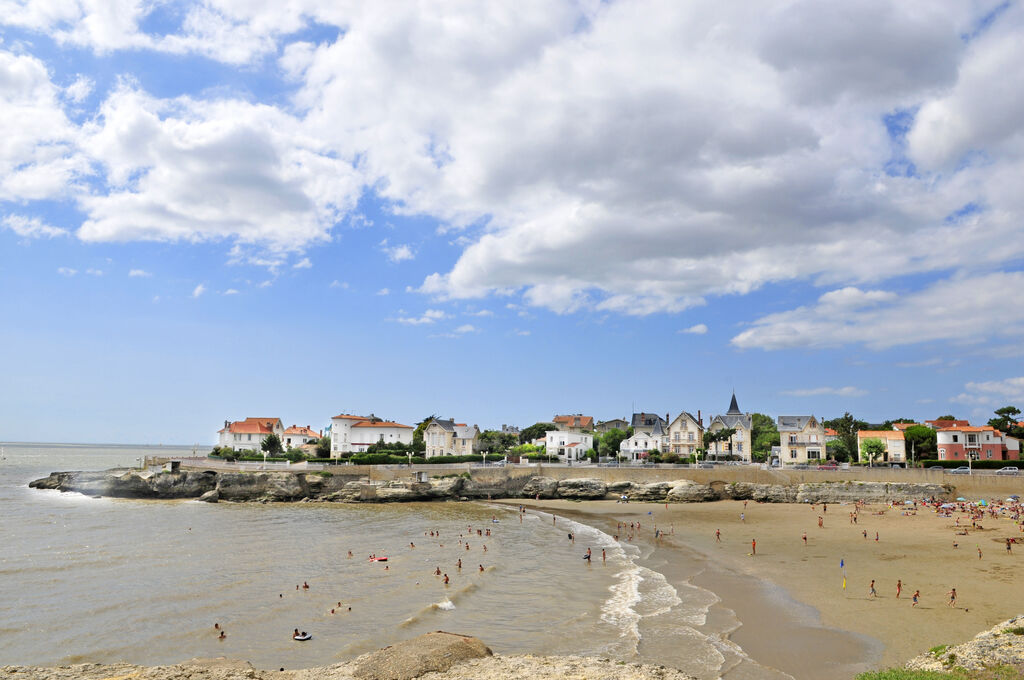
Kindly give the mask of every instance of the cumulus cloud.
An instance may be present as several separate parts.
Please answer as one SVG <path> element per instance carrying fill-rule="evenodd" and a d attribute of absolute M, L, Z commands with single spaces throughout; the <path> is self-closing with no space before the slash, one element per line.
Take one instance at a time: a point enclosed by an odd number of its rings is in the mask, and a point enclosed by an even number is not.
<path fill-rule="evenodd" d="M 435 309 L 428 309 L 420 317 L 399 317 L 395 319 L 398 323 L 409 325 L 417 325 L 432 324 L 440 320 L 447 318 L 448 315 L 443 311 Z"/>
<path fill-rule="evenodd" d="M 49 225 L 37 217 L 27 217 L 20 215 L 6 215 L 0 222 L 1 226 L 24 238 L 51 238 L 68 235 L 67 230 Z"/>
<path fill-rule="evenodd" d="M 239 294 L 239 290 L 231 288 L 226 290 L 222 293 L 222 294 L 226 296 Z"/>
<path fill-rule="evenodd" d="M 955 277 L 938 281 L 919 291 L 899 295 L 891 291 L 846 288 L 826 293 L 814 304 L 766 315 L 754 321 L 750 327 L 732 338 L 732 344 L 739 348 L 783 349 L 801 347 L 818 348 L 835 347 L 847 344 L 860 344 L 876 349 L 934 341 L 977 342 L 1004 337 L 1024 337 L 1024 307 L 1007 303 L 1007 291 L 1024 290 L 1024 271 L 984 275 Z"/>
<path fill-rule="evenodd" d="M 58 267 L 57 272 L 63 276 L 71 277 L 77 274 L 77 270 L 72 268 L 66 267 Z"/>
<path fill-rule="evenodd" d="M 338 280 L 334 280 L 329 284 L 329 288 L 335 289 L 333 288 L 348 289 L 350 285 L 346 282 L 342 282 Z"/>
<path fill-rule="evenodd" d="M 704 324 L 697 324 L 688 328 L 678 331 L 679 333 L 690 334 L 702 335 L 707 333 L 708 327 Z"/>
<path fill-rule="evenodd" d="M 305 269 L 312 268 L 312 261 L 308 258 L 304 258 L 292 265 L 293 269 Z"/>
<path fill-rule="evenodd" d="M 392 246 L 388 244 L 388 239 L 383 239 L 379 246 L 391 262 L 396 263 L 406 260 L 412 260 L 415 256 L 412 250 L 409 246 L 404 244 Z"/>
<path fill-rule="evenodd" d="M 80 74 L 72 84 L 64 88 L 63 93 L 66 98 L 75 103 L 80 103 L 93 92 L 94 85 L 94 81 L 86 76 Z"/>
<path fill-rule="evenodd" d="M 803 397 L 814 396 L 832 396 L 855 397 L 865 396 L 869 393 L 865 390 L 851 386 L 846 386 L 842 387 L 823 387 L 796 389 L 782 391 L 781 394 L 787 396 Z"/>
<path fill-rule="evenodd" d="M 204 284 L 198 284 L 193 290 L 191 294 L 191 298 L 197 298 L 201 296 L 205 292 L 206 288 Z"/>
<path fill-rule="evenodd" d="M 1012 377 L 1000 380 L 976 382 L 969 382 L 965 384 L 964 391 L 952 399 L 955 401 L 983 406 L 988 405 L 996 406 L 1024 402 L 1024 377 Z"/>
<path fill-rule="evenodd" d="M 390 294 L 390 289 L 386 287 L 379 289 L 376 293 L 376 295 L 381 296 L 386 296 Z"/>
<path fill-rule="evenodd" d="M 134 277 L 147 278 L 153 276 L 150 272 L 140 269 L 131 269 L 129 272 L 129 277 Z"/>
<path fill-rule="evenodd" d="M 104 272 L 101 270 L 93 268 L 89 268 L 86 270 L 86 274 L 99 277 L 99 276 L 103 276 Z"/>
<path fill-rule="evenodd" d="M 470 324 L 465 324 L 456 328 L 454 331 L 457 334 L 463 334 L 468 333 L 479 332 L 479 329 L 474 326 Z"/>

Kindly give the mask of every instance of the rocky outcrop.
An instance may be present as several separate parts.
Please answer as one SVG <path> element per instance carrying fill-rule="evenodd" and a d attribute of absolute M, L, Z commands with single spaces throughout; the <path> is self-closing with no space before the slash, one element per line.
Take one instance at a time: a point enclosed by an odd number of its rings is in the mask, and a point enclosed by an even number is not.
<path fill-rule="evenodd" d="M 558 497 L 571 500 L 590 500 L 603 499 L 607 493 L 607 486 L 603 481 L 595 479 L 571 479 L 558 482 L 556 493 Z"/>
<path fill-rule="evenodd" d="M 1024 666 L 1024 615 L 1019 615 L 979 634 L 970 641 L 958 645 L 939 648 L 932 652 L 916 657 L 906 664 L 906 668 L 914 670 L 937 671 L 948 671 L 954 668 L 962 668 L 972 672 L 995 666 Z"/>
<path fill-rule="evenodd" d="M 429 672 L 445 672 L 455 665 L 473 659 L 492 656 L 492 651 L 478 638 L 439 631 L 432 633 L 427 633 L 411 640 L 401 642 L 361 657 L 355 665 L 353 676 L 361 680 L 412 680 Z"/>
<path fill-rule="evenodd" d="M 774 503 L 837 503 L 863 501 L 875 503 L 935 497 L 948 498 L 954 489 L 942 485 L 852 481 L 811 483 L 789 486 L 740 482 L 726 485 L 718 482 L 709 485 L 686 479 L 645 483 L 622 481 L 610 483 L 594 478 L 558 480 L 546 477 L 501 476 L 486 472 L 478 476 L 464 473 L 425 481 L 401 480 L 374 482 L 341 473 L 326 472 L 181 470 L 172 472 L 120 468 L 99 472 L 56 472 L 29 485 L 34 488 L 72 491 L 94 496 L 152 499 L 198 499 L 208 502 L 286 502 L 309 501 L 338 502 L 398 502 L 514 498 L 518 497 L 574 500 L 619 499 L 623 496 L 634 502 L 706 502 L 724 498 Z"/>

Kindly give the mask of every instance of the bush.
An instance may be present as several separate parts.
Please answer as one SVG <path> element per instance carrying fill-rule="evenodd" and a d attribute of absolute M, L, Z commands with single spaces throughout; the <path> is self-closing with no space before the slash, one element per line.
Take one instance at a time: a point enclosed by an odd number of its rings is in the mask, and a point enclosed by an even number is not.
<path fill-rule="evenodd" d="M 328 471 L 320 471 L 316 473 L 316 474 L 324 478 L 329 478 L 333 477 L 333 473 Z"/>
<path fill-rule="evenodd" d="M 679 462 L 680 458 L 678 454 L 672 453 L 667 453 L 662 455 L 661 459 L 663 463 L 675 464 Z"/>
<path fill-rule="evenodd" d="M 284 457 L 288 460 L 294 463 L 306 461 L 307 457 L 305 453 L 299 449 L 290 449 L 284 453 Z"/>

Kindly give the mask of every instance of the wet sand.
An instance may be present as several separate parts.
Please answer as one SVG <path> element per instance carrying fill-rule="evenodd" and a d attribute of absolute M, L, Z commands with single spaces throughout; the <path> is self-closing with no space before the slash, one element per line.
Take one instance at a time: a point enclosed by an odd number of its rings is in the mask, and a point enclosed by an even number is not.
<path fill-rule="evenodd" d="M 1024 558 L 1024 545 L 1018 544 L 1010 556 L 1005 552 L 1005 537 L 1023 538 L 1019 525 L 1006 518 L 983 520 L 984 530 L 957 537 L 956 517 L 969 528 L 972 522 L 966 514 L 955 513 L 953 518 L 941 518 L 929 509 L 909 517 L 884 505 L 862 507 L 856 526 L 849 521 L 852 505 L 817 506 L 726 501 L 693 504 L 619 503 L 612 501 L 573 502 L 549 500 L 524 502 L 529 507 L 567 515 L 614 533 L 617 521 L 640 522 L 643 528 L 633 538 L 656 545 L 650 558 L 663 564 L 657 567 L 673 583 L 672 554 L 700 555 L 707 567 L 690 581 L 717 594 L 744 624 L 729 636 L 760 664 L 779 669 L 800 680 L 814 678 L 848 678 L 865 669 L 895 666 L 937 645 L 961 642 L 1024 609 L 1024 584 L 1014 579 L 1014 570 Z M 955 586 L 959 595 L 956 608 L 947 607 L 947 594 Z M 920 589 L 920 605 L 911 607 L 911 595 Z M 877 598 L 869 595 L 869 582 L 876 580 Z M 897 579 L 904 581 L 901 597 L 895 597 Z M 654 527 L 667 533 L 655 542 Z M 757 540 L 757 555 L 751 555 L 751 539 Z M 842 559 L 848 587 L 843 589 Z M 716 542 L 715 529 L 721 529 L 722 541 Z"/>

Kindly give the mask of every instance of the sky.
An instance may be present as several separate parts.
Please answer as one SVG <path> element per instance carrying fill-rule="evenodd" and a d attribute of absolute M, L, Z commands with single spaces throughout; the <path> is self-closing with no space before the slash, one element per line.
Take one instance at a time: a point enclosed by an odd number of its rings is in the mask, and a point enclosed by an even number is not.
<path fill-rule="evenodd" d="M 270 416 L 320 429 L 337 413 L 372 414 L 410 424 L 434 414 L 490 428 L 581 412 L 603 421 L 636 411 L 721 413 L 734 390 L 743 411 L 866 419 L 958 417 L 983 422 L 1003 405 L 1024 402 L 1024 3 L 976 0 L 748 3 L 566 0 L 322 2 L 318 0 L 0 0 L 0 440 L 210 445 L 225 420 Z"/>

